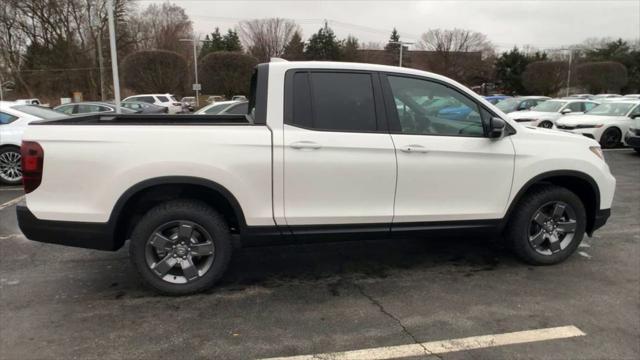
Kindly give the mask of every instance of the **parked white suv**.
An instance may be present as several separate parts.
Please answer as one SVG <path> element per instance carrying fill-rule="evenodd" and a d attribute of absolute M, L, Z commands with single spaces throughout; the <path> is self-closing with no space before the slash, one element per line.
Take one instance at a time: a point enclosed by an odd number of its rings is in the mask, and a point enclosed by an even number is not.
<path fill-rule="evenodd" d="M 551 130 L 521 126 L 471 90 L 443 76 L 412 69 L 370 64 L 322 62 L 276 62 L 258 65 L 252 79 L 249 110 L 243 115 L 185 115 L 178 124 L 173 117 L 132 115 L 74 118 L 30 125 L 24 140 L 26 204 L 17 207 L 18 221 L 27 238 L 37 241 L 116 251 L 128 240 L 131 262 L 148 285 L 167 294 L 187 294 L 210 288 L 225 272 L 237 242 L 244 246 L 286 241 L 326 241 L 396 237 L 428 237 L 444 234 L 503 235 L 518 256 L 528 263 L 544 265 L 559 263 L 569 257 L 577 248 L 585 233 L 590 235 L 608 219 L 616 183 L 595 140 Z M 438 111 L 427 113 L 429 100 L 445 98 L 469 109 L 465 118 L 441 118 Z M 68 172 L 69 164 L 84 171 Z"/>
<path fill-rule="evenodd" d="M 183 104 L 176 100 L 174 96 L 170 94 L 139 94 L 141 95 L 136 95 L 125 98 L 123 101 L 135 101 L 144 102 L 161 106 L 167 107 L 169 114 L 175 114 L 183 112 Z"/>

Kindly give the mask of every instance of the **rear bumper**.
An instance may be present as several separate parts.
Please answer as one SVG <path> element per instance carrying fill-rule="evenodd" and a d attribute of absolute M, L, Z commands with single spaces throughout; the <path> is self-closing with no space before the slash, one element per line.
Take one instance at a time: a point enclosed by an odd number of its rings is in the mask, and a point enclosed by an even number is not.
<path fill-rule="evenodd" d="M 77 247 L 94 249 L 115 251 L 123 245 L 115 241 L 113 228 L 107 223 L 97 223 L 77 222 L 46 220 L 38 219 L 27 207 L 23 201 L 16 208 L 17 217 L 19 226 L 26 238 L 35 241 Z"/>
<path fill-rule="evenodd" d="M 609 217 L 610 217 L 611 211 L 610 209 L 601 209 L 596 212 L 594 219 L 593 224 L 590 229 L 587 230 L 588 236 L 592 236 L 593 232 L 598 229 L 605 225 Z"/>

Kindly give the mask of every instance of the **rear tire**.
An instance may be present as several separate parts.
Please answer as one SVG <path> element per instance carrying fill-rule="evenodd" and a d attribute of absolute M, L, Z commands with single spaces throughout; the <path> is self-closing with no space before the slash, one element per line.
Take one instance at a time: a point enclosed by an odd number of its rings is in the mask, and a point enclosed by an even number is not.
<path fill-rule="evenodd" d="M 574 253 L 584 236 L 586 225 L 586 214 L 583 203 L 577 195 L 565 188 L 553 185 L 540 185 L 529 191 L 519 202 L 513 213 L 505 230 L 505 238 L 517 256 L 523 261 L 533 265 L 550 265 L 559 263 L 565 260 Z"/>
<path fill-rule="evenodd" d="M 222 216 L 215 210 L 203 203 L 191 200 L 177 200 L 161 204 L 148 211 L 136 225 L 132 233 L 129 250 L 132 263 L 146 284 L 153 289 L 163 294 L 176 296 L 196 293 L 210 288 L 222 277 L 228 266 L 233 250 L 228 226 Z"/>
<path fill-rule="evenodd" d="M 606 129 L 601 136 L 600 141 L 601 147 L 605 149 L 614 148 L 619 145 L 622 137 L 622 133 L 618 128 L 612 127 L 613 128 Z"/>

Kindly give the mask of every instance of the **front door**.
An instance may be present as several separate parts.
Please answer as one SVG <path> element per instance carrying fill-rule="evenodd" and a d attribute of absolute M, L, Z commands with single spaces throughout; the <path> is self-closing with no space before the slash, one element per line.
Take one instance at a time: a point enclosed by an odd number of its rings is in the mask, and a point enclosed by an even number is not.
<path fill-rule="evenodd" d="M 403 224 L 448 221 L 457 221 L 497 219 L 503 216 L 509 198 L 514 168 L 514 148 L 509 137 L 494 140 L 486 137 L 485 124 L 492 115 L 477 102 L 451 85 L 429 79 L 389 74 L 383 84 L 386 88 L 387 98 L 392 98 L 387 107 L 392 109 L 390 116 L 390 127 L 397 154 L 398 174 L 393 226 Z M 451 109 L 464 116 L 450 117 Z"/>

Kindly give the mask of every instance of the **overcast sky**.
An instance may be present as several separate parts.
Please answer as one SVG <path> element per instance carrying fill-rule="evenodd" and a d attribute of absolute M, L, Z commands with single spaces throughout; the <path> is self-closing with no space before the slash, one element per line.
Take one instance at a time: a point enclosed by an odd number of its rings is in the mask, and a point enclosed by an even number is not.
<path fill-rule="evenodd" d="M 640 39 L 640 0 L 629 0 L 625 1 L 609 0 L 556 1 L 552 0 L 523 1 L 519 0 L 487 1 L 480 0 L 472 1 L 318 1 L 235 1 L 173 0 L 185 9 L 193 21 L 195 31 L 203 35 L 212 31 L 217 25 L 223 31 L 234 26 L 241 19 L 280 17 L 295 19 L 302 28 L 305 39 L 318 30 L 326 18 L 340 39 L 350 34 L 365 42 L 386 42 L 392 28 L 396 26 L 404 41 L 414 41 L 429 28 L 465 28 L 485 33 L 501 51 L 515 46 L 529 45 L 542 49 L 556 48 L 583 42 L 586 38 L 605 37 L 632 39 Z M 152 2 L 161 3 L 155 0 L 137 0 L 141 8 Z"/>

